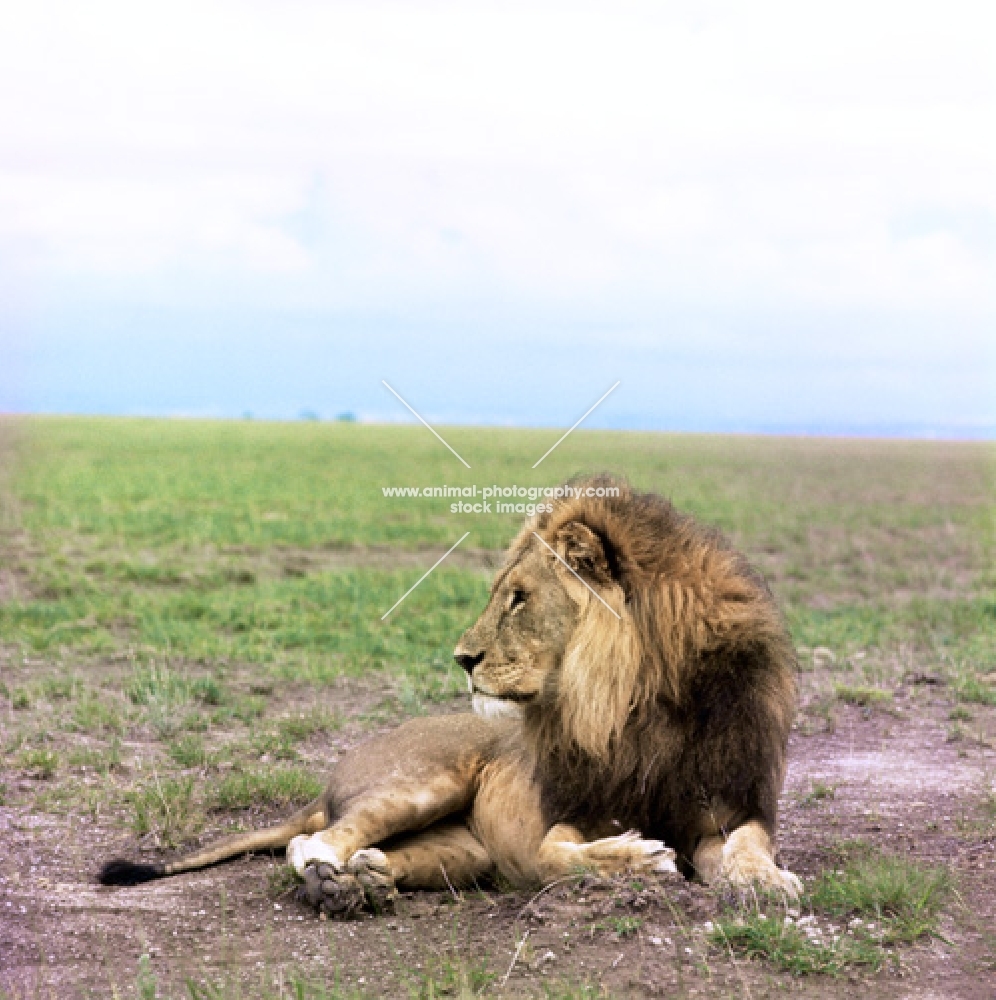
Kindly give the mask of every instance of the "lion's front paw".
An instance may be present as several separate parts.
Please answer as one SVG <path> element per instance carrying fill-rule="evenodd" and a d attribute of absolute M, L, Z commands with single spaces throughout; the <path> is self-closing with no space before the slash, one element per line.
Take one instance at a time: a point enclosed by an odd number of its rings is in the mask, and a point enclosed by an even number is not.
<path fill-rule="evenodd" d="M 783 894 L 793 900 L 797 900 L 803 891 L 803 884 L 800 878 L 789 870 L 776 867 L 768 873 L 767 880 L 761 883 L 766 891 Z"/>
<path fill-rule="evenodd" d="M 675 873 L 677 869 L 675 863 L 675 852 L 661 841 L 645 839 L 636 831 L 629 831 L 623 834 L 593 841 L 578 846 L 585 860 L 606 873 L 622 869 L 660 873 Z"/>
<path fill-rule="evenodd" d="M 677 874 L 678 870 L 676 864 L 676 852 L 672 849 L 667 847 L 662 841 L 655 840 L 645 841 L 640 841 L 644 847 L 645 857 L 652 870 L 657 873 Z"/>
<path fill-rule="evenodd" d="M 303 871 L 304 884 L 297 891 L 297 899 L 331 917 L 339 919 L 347 919 L 364 908 L 366 897 L 363 887 L 355 875 L 345 872 L 338 872 L 329 864 L 308 864 Z"/>
<path fill-rule="evenodd" d="M 759 850 L 733 850 L 724 854 L 719 878 L 737 889 L 746 889 L 752 887 L 768 892 L 784 895 L 792 899 L 797 899 L 803 890 L 802 882 L 796 875 L 786 869 L 780 869 L 766 852 Z"/>
<path fill-rule="evenodd" d="M 630 831 L 616 839 L 621 841 L 627 845 L 632 854 L 628 867 L 639 870 L 652 871 L 658 873 L 677 873 L 677 868 L 675 862 L 676 854 L 674 850 L 666 846 L 662 841 L 653 839 L 645 839 L 636 831 Z"/>

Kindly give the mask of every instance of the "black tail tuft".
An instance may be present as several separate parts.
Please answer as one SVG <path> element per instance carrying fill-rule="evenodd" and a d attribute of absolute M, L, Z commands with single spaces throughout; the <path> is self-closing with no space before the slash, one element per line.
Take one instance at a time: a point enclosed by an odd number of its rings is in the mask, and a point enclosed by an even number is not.
<path fill-rule="evenodd" d="M 158 864 L 138 864 L 116 858 L 104 864 L 98 876 L 99 882 L 104 885 L 132 886 L 156 879 L 165 875 L 164 865 Z"/>

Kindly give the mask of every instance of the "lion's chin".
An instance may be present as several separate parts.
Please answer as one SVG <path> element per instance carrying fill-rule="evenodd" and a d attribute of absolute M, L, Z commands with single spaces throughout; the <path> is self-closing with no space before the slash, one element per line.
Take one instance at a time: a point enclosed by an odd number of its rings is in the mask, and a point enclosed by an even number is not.
<path fill-rule="evenodd" d="M 522 707 L 520 703 L 486 694 L 475 692 L 472 699 L 473 711 L 484 718 L 522 718 Z"/>

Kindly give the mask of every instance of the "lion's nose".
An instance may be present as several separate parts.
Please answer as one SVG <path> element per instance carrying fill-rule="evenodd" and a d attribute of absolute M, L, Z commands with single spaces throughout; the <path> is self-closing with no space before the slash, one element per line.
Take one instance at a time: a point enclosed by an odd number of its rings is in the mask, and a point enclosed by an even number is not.
<path fill-rule="evenodd" d="M 476 666 L 484 659 L 485 653 L 483 650 L 476 653 L 468 653 L 460 651 L 459 647 L 454 653 L 454 658 L 467 673 L 471 674 Z"/>

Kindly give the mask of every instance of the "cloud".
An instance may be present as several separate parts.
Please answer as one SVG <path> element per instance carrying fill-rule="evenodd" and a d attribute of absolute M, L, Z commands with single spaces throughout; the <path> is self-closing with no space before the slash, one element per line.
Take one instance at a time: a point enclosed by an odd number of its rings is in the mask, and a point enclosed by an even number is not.
<path fill-rule="evenodd" d="M 399 319 L 540 319 L 581 337 L 586 320 L 630 331 L 630 343 L 665 335 L 676 313 L 686 329 L 711 329 L 720 310 L 724 338 L 791 346 L 830 316 L 863 317 L 835 331 L 840 345 L 861 353 L 871 338 L 890 352 L 902 349 L 902 326 L 922 339 L 977 348 L 996 315 L 996 187 L 996 66 L 989 51 L 995 17 L 984 5 L 734 3 L 240 3 L 180 2 L 164 7 L 100 0 L 90 4 L 33 2 L 8 13 L 0 46 L 0 265 L 44 312 L 94 302 L 220 308 L 218 328 L 236 320 L 236 307 Z"/>

